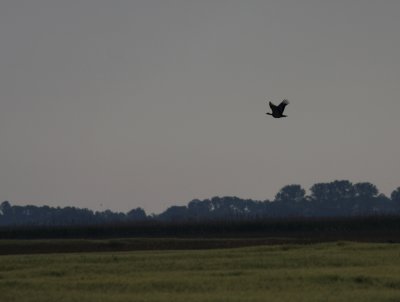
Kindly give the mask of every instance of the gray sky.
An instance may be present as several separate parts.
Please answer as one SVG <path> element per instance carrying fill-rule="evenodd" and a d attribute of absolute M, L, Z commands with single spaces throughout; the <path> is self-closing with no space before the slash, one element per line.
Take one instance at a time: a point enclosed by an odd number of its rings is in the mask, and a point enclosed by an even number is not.
<path fill-rule="evenodd" d="M 119 1 L 90 0 L 82 1 L 5 0 L 0 2 L 0 199 L 16 204 L 87 207 L 95 210 L 108 209 L 124 211 L 141 206 L 148 212 L 159 213 L 174 204 L 185 204 L 192 199 L 231 195 L 261 200 L 272 199 L 283 185 L 298 183 L 307 189 L 314 183 L 345 179 L 355 182 L 370 181 L 387 195 L 400 185 L 400 142 L 399 138 L 400 88 L 400 1 L 283 1 L 222 1 L 167 0 Z M 266 115 L 266 98 L 276 103 L 287 97 L 291 103 L 287 108 L 288 118 L 278 120 Z"/>

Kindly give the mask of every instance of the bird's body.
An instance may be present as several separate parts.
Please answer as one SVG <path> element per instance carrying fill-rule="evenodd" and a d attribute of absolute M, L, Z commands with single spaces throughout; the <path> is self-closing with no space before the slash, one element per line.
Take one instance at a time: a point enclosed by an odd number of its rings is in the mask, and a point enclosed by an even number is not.
<path fill-rule="evenodd" d="M 287 104 L 288 106 L 289 102 L 289 101 L 285 99 L 277 106 L 275 105 L 271 102 L 269 102 L 269 105 L 272 111 L 272 113 L 267 112 L 266 114 L 269 115 L 273 116 L 275 118 L 288 117 L 285 115 L 283 115 L 283 112 Z"/>

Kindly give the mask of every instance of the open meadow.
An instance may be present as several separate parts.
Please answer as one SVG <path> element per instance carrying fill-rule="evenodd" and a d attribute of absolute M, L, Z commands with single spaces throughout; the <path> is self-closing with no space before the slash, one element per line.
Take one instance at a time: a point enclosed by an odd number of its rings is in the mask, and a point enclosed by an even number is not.
<path fill-rule="evenodd" d="M 0 256 L 0 300 L 6 302 L 45 301 L 97 301 L 192 301 L 330 301 L 400 301 L 400 245 L 388 243 L 366 243 L 333 242 L 329 243 L 272 245 L 223 249 L 191 250 L 151 250 L 147 251 L 35 254 Z"/>

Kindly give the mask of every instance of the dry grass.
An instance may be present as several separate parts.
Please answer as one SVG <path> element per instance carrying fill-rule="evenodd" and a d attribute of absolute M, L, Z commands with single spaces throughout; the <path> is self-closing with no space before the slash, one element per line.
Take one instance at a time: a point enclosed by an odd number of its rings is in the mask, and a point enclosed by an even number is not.
<path fill-rule="evenodd" d="M 128 252 L 20 255 L 0 256 L 0 289 L 1 301 L 42 301 L 97 301 L 258 301 L 400 301 L 400 245 L 396 244 L 339 243 L 304 245 L 289 244 L 230 249 L 170 251 L 144 251 Z"/>

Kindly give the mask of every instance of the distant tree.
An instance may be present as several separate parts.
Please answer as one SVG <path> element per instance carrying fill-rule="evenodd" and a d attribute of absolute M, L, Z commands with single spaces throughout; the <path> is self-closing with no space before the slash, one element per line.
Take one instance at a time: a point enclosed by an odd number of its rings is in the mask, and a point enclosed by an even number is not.
<path fill-rule="evenodd" d="M 311 203 L 308 207 L 307 212 L 307 216 L 347 216 L 352 214 L 352 210 L 356 194 L 355 188 L 349 180 L 336 180 L 329 183 L 319 183 L 315 184 L 310 188 L 311 194 L 310 198 Z"/>
<path fill-rule="evenodd" d="M 393 201 L 385 195 L 384 194 L 380 194 L 374 198 L 377 212 L 378 212 L 382 214 L 388 213 L 386 214 L 399 214 L 398 210 L 399 208 L 397 207 L 395 202 L 391 202 Z"/>
<path fill-rule="evenodd" d="M 188 210 L 186 206 L 174 206 L 170 207 L 164 212 L 157 216 L 159 217 L 156 218 L 163 220 L 172 221 L 187 220 L 187 214 Z"/>
<path fill-rule="evenodd" d="M 127 217 L 129 220 L 138 221 L 142 221 L 147 219 L 147 217 L 145 211 L 141 208 L 135 208 L 137 209 L 133 209 L 127 213 Z"/>
<path fill-rule="evenodd" d="M 394 190 L 391 194 L 391 200 L 394 202 L 400 202 L 400 187 L 398 187 L 398 188 Z"/>
<path fill-rule="evenodd" d="M 5 215 L 9 213 L 11 209 L 11 206 L 9 202 L 7 201 L 5 201 L 0 204 L 0 215 Z"/>
<path fill-rule="evenodd" d="M 304 200 L 305 196 L 305 191 L 300 185 L 294 184 L 292 185 L 287 185 L 285 186 L 277 193 L 275 197 L 275 201 L 280 202 L 292 202 L 294 203 L 299 202 Z"/>
<path fill-rule="evenodd" d="M 377 196 L 379 192 L 376 186 L 368 182 L 364 182 L 360 183 L 356 183 L 354 186 L 355 191 L 355 195 L 356 197 L 367 198 L 373 198 Z"/>
<path fill-rule="evenodd" d="M 194 218 L 196 220 L 204 219 L 205 218 L 209 218 L 213 209 L 212 205 L 210 200 L 207 199 L 202 201 L 198 199 L 194 199 L 188 203 L 188 210 L 190 217 Z"/>
<path fill-rule="evenodd" d="M 329 183 L 319 183 L 315 184 L 310 188 L 311 194 L 311 199 L 323 202 L 350 199 L 355 197 L 355 189 L 350 181 L 346 180 L 336 180 Z"/>
<path fill-rule="evenodd" d="M 350 199 L 355 197 L 355 190 L 351 182 L 347 180 L 337 180 L 329 184 L 332 186 L 331 195 L 332 200 L 337 200 Z"/>
<path fill-rule="evenodd" d="M 310 188 L 311 196 L 310 194 L 310 199 L 313 201 L 324 202 L 328 201 L 329 197 L 329 187 L 328 183 L 316 183 Z"/>

